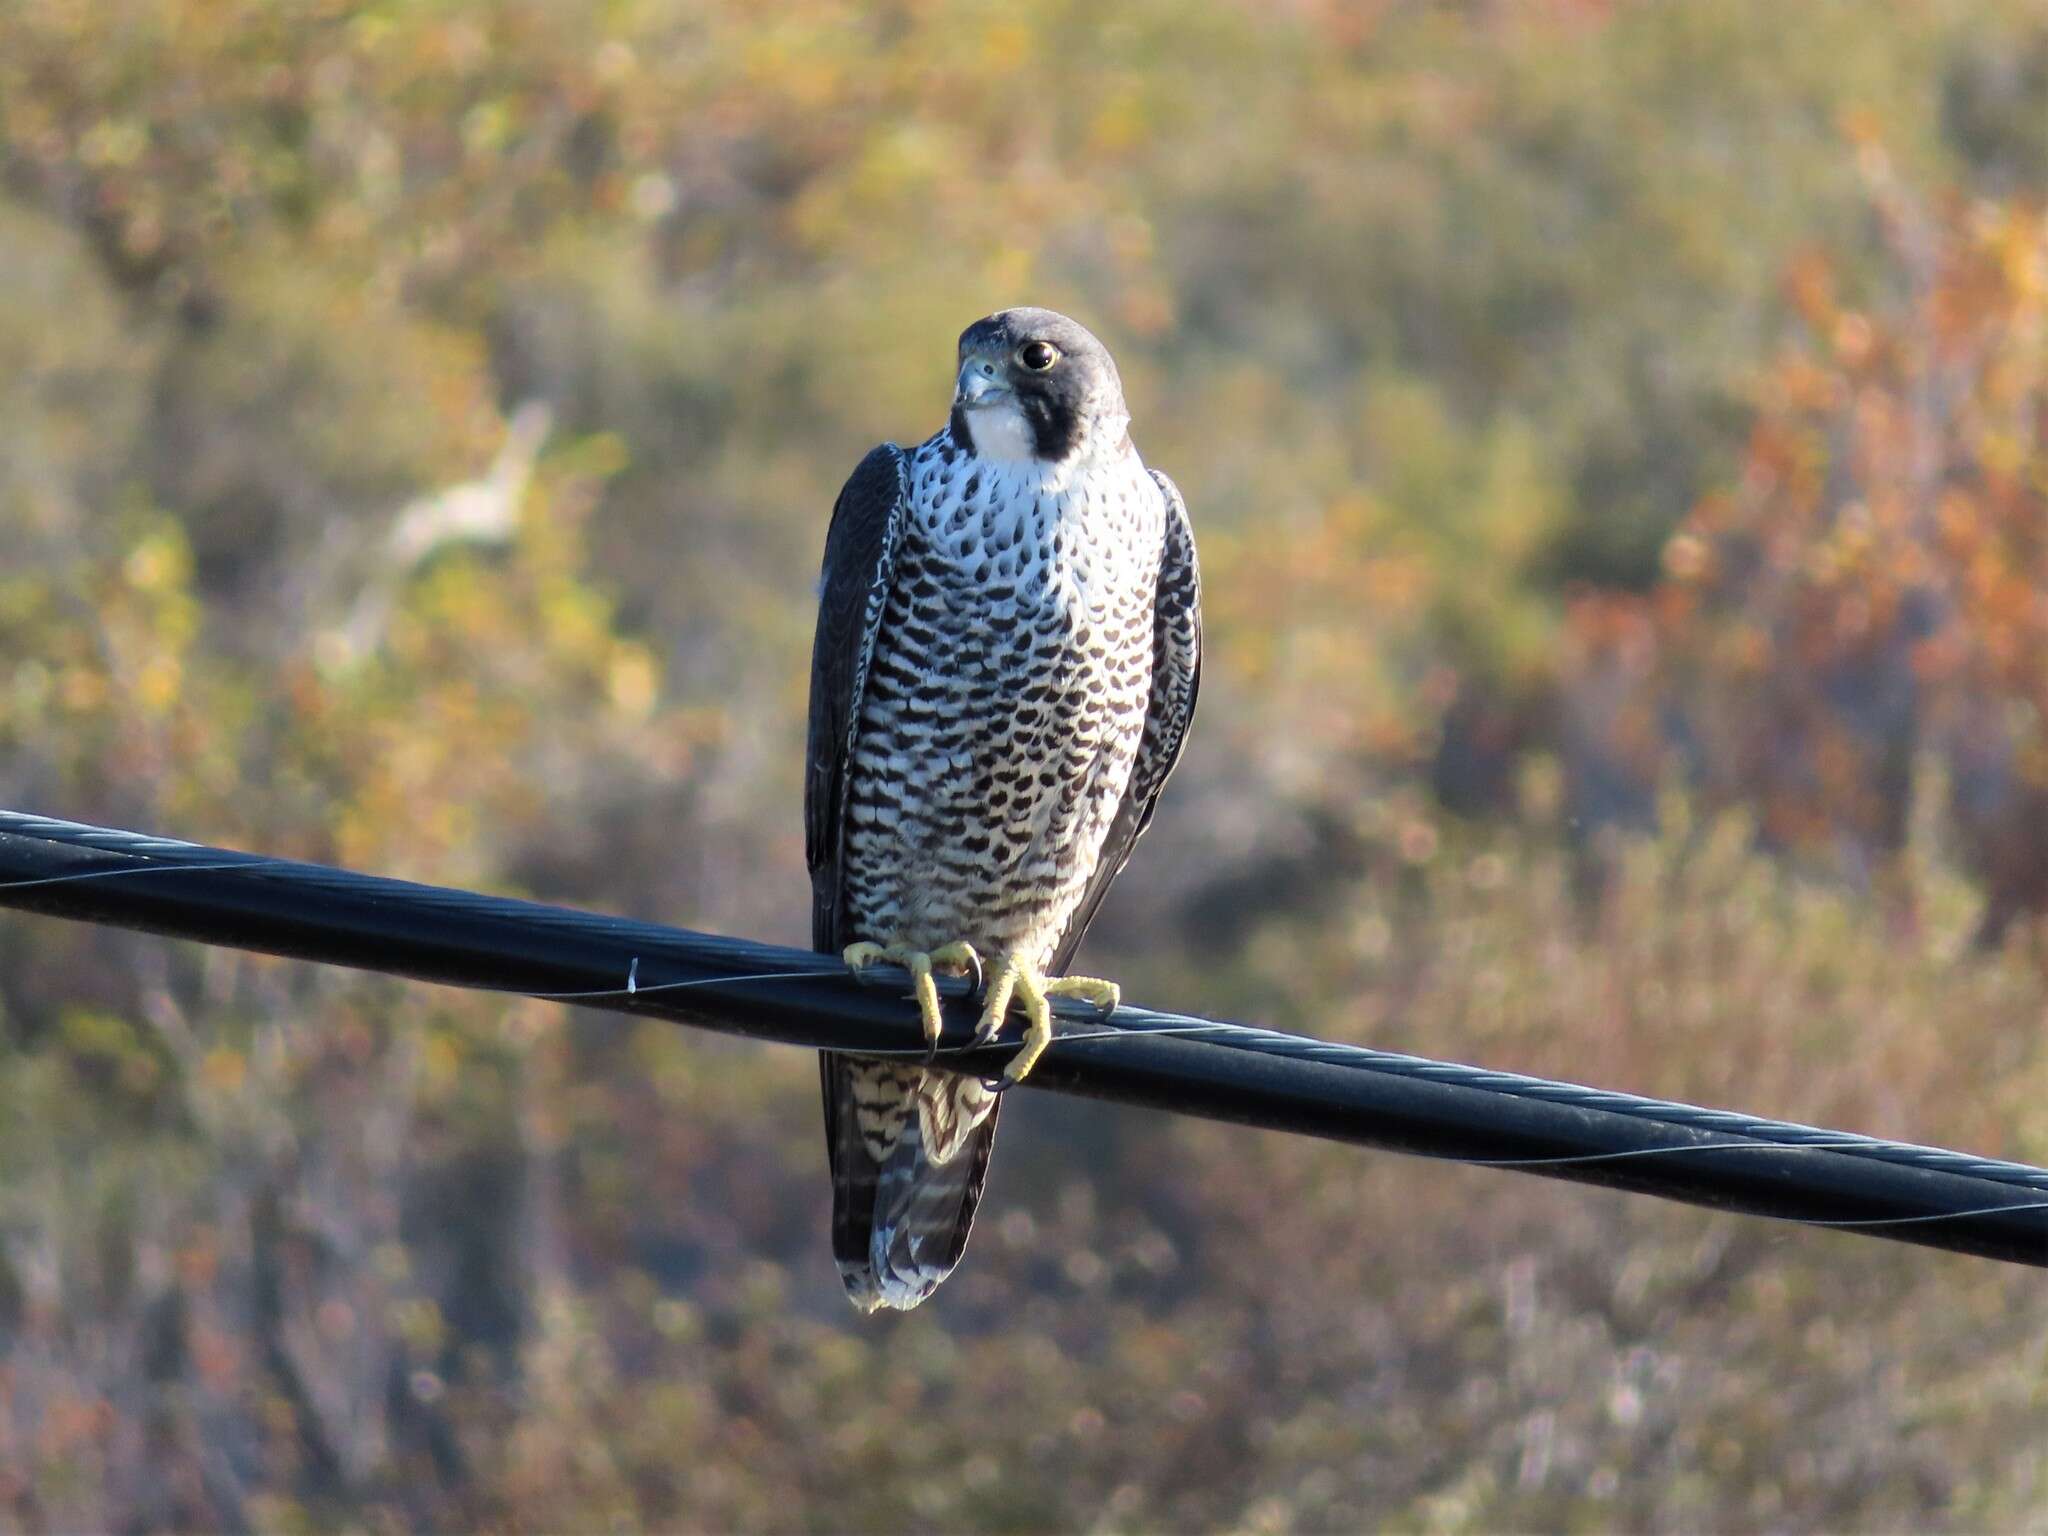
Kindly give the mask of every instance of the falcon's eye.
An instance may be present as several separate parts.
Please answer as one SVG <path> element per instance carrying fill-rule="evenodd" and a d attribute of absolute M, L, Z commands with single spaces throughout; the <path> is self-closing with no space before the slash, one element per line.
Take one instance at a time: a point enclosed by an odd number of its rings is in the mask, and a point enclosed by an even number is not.
<path fill-rule="evenodd" d="M 1048 372 L 1059 359 L 1060 354 L 1057 348 L 1044 340 L 1030 341 L 1018 350 L 1017 358 L 1021 365 L 1028 370 L 1036 372 Z"/>

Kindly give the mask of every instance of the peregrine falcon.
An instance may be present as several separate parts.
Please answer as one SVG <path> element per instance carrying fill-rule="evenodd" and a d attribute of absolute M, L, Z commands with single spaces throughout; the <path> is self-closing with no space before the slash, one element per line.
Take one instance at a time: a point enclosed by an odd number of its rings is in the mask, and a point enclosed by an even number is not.
<path fill-rule="evenodd" d="M 1017 307 L 975 322 L 961 335 L 950 423 L 912 450 L 884 443 L 862 460 L 838 496 L 826 540 L 812 670 L 805 805 L 815 947 L 857 967 L 888 961 L 909 970 L 929 1043 L 941 1027 L 933 967 L 977 973 L 986 984 L 978 1040 L 992 1037 L 1015 1001 L 1027 1019 L 1023 1046 L 1005 1071 L 1006 1084 L 1024 1077 L 1052 1037 L 1048 997 L 1071 994 L 1114 1009 L 1115 985 L 1063 972 L 1146 824 L 1184 742 L 1196 699 L 1200 656 L 1199 575 L 1186 506 L 1171 479 L 1145 467 L 1131 441 L 1119 373 L 1106 348 L 1080 324 L 1049 310 Z M 959 1262 L 982 1189 L 1000 1109 L 999 1086 L 914 1062 L 824 1052 L 821 1061 L 836 1259 L 851 1300 L 862 1311 L 917 1306 Z"/>

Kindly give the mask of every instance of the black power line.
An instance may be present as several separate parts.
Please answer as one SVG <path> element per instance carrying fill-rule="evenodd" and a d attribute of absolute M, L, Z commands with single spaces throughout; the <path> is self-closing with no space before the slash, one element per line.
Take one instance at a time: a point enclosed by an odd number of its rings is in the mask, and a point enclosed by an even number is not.
<path fill-rule="evenodd" d="M 1060 1005 L 1057 1038 L 1026 1085 L 1486 1166 L 1509 1168 L 2048 1268 L 2048 1169 L 1126 1006 L 1105 1021 L 1083 1005 Z M 539 904 L 421 885 L 0 810 L 0 905 L 306 959 L 667 1019 L 782 1043 L 884 1055 L 924 1056 L 922 1031 L 898 971 L 852 976 L 832 957 Z M 994 1077 L 1015 1041 L 968 1049 L 976 1011 L 963 981 L 942 981 L 947 1025 L 940 1063 Z"/>

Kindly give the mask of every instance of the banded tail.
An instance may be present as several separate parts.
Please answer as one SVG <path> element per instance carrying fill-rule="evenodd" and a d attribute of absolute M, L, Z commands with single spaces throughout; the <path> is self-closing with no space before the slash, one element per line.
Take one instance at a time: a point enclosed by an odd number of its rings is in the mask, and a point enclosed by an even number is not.
<path fill-rule="evenodd" d="M 907 1310 L 919 1304 L 950 1274 L 962 1255 L 983 1188 L 1000 1108 L 999 1098 L 977 1080 L 915 1066 L 824 1052 L 820 1060 L 833 1198 L 832 1248 L 851 1301 L 864 1313 L 883 1307 Z"/>

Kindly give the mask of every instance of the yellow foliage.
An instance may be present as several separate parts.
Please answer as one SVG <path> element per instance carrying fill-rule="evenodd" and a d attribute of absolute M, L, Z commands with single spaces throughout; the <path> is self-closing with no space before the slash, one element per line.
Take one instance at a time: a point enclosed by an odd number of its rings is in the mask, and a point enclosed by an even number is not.
<path fill-rule="evenodd" d="M 0 798 L 33 809 L 800 943 L 807 931 L 798 799 L 813 576 L 832 496 L 882 438 L 914 440 L 943 420 L 953 336 L 1003 304 L 1046 302 L 1088 320 L 1117 351 L 1147 460 L 1186 489 L 1203 545 L 1208 637 L 1203 713 L 1119 924 L 1099 932 L 1134 994 L 1374 1041 L 1990 1150 L 2040 1155 L 2041 978 L 2020 955 L 1956 957 L 1978 899 L 1939 856 L 1918 875 L 1924 943 L 1866 901 L 1784 878 L 1748 845 L 1897 833 L 1888 763 L 1825 682 L 1901 634 L 1918 593 L 1946 605 L 1904 658 L 1961 739 L 2020 787 L 1976 874 L 2014 900 L 2048 861 L 2039 20 L 2007 0 L 1791 5 L 989 5 L 986 0 L 18 0 L 0 5 Z M 0 1527 L 1186 1528 L 2039 1526 L 2039 1308 L 2021 1281 L 1984 1266 L 1169 1121 L 1022 1105 L 969 1262 L 938 1300 L 882 1333 L 837 1297 L 825 1245 L 814 1071 L 801 1053 L 27 918 L 0 921 Z M 1602 786 L 1660 843 L 1615 843 L 1609 899 L 1580 902 Z M 1683 730 L 1717 754 L 1695 808 Z M 1538 830 L 1474 829 L 1445 806 L 1520 816 Z"/>

